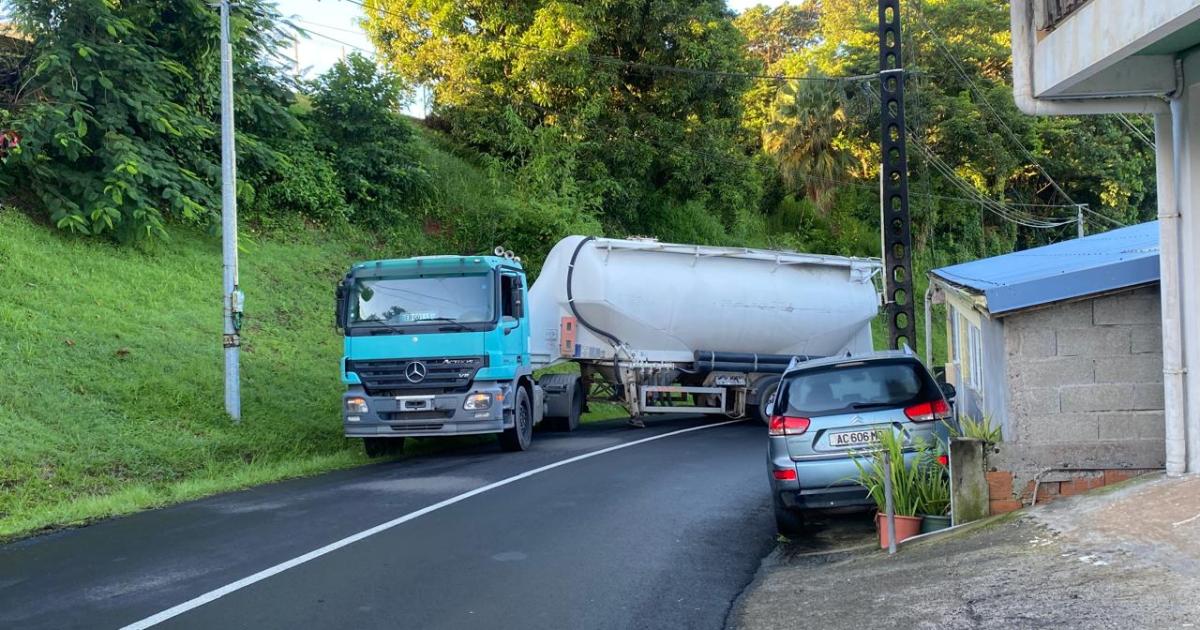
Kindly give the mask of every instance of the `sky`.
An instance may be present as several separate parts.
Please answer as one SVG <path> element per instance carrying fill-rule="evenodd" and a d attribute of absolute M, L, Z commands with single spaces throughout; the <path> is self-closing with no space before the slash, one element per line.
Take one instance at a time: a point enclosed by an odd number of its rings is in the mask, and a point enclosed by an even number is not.
<path fill-rule="evenodd" d="M 345 0 L 278 0 L 279 10 L 299 26 L 309 32 L 308 38 L 299 39 L 291 52 L 305 77 L 312 78 L 325 71 L 345 55 L 355 52 L 371 52 L 373 47 L 358 23 L 362 13 L 362 8 Z M 736 12 L 757 4 L 779 5 L 783 0 L 727 0 L 729 6 Z M 417 94 L 407 108 L 407 114 L 423 117 L 426 112 L 425 94 Z"/>

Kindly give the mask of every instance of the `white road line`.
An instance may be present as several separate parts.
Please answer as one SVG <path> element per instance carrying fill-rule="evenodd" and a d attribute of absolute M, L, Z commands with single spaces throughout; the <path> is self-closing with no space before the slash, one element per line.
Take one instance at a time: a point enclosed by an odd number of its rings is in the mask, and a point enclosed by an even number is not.
<path fill-rule="evenodd" d="M 731 424 L 744 421 L 740 419 L 682 429 L 629 442 L 582 454 L 518 474 L 447 499 L 362 531 L 213 590 L 153 615 L 125 626 L 121 630 L 139 630 L 151 627 L 251 585 L 369 537 L 383 532 L 407 522 L 475 496 L 559 467 L 618 450 L 677 435 Z"/>

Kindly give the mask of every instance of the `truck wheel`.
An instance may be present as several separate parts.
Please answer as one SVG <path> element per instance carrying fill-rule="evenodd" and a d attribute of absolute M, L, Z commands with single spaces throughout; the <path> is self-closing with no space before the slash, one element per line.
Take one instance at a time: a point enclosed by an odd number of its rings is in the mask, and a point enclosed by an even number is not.
<path fill-rule="evenodd" d="M 802 514 L 798 511 L 791 509 L 784 505 L 776 493 L 773 492 L 773 505 L 777 531 L 782 535 L 791 539 L 795 539 L 803 534 L 804 519 Z"/>
<path fill-rule="evenodd" d="M 363 438 L 364 449 L 368 457 L 373 458 L 377 458 L 391 454 L 398 454 L 403 451 L 404 437 L 386 438 L 375 437 L 377 438 Z"/>
<path fill-rule="evenodd" d="M 556 431 L 570 432 L 576 430 L 580 425 L 584 404 L 585 395 L 581 384 L 577 383 L 573 392 L 570 406 L 567 417 L 558 417 L 549 419 L 551 428 Z"/>
<path fill-rule="evenodd" d="M 774 376 L 770 376 L 762 379 L 756 384 L 756 404 L 754 408 L 755 415 L 764 425 L 769 424 L 769 417 L 767 413 L 768 404 L 774 396 L 779 386 L 780 377 Z"/>
<path fill-rule="evenodd" d="M 505 451 L 515 452 L 527 450 L 531 444 L 533 419 L 528 394 L 525 388 L 518 386 L 514 410 L 514 427 L 504 430 L 500 437 L 501 446 Z"/>

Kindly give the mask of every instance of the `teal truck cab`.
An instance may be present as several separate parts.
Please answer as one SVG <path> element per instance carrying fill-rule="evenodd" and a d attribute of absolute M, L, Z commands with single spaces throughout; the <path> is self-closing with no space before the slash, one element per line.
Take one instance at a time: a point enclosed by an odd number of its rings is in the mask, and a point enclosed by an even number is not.
<path fill-rule="evenodd" d="M 499 433 L 502 447 L 516 452 L 529 447 L 533 427 L 545 416 L 546 390 L 534 381 L 531 360 L 526 276 L 519 259 L 508 256 L 435 256 L 365 262 L 354 265 L 337 288 L 337 322 L 345 337 L 341 376 L 347 389 L 343 397 L 344 435 L 364 438 L 365 451 L 373 457 L 400 450 L 405 437 Z M 561 393 L 551 392 L 551 398 L 561 398 Z"/>

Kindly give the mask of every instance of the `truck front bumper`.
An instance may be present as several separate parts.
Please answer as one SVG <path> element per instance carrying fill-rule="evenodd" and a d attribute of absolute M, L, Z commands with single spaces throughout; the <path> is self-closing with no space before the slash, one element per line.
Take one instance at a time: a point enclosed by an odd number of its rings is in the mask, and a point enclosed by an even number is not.
<path fill-rule="evenodd" d="M 348 437 L 365 437 L 438 436 L 498 433 L 512 426 L 512 419 L 504 413 L 504 401 L 508 388 L 495 383 L 480 383 L 467 392 L 411 396 L 369 396 L 360 391 L 348 391 L 343 398 L 343 416 L 344 434 Z M 491 406 L 485 410 L 465 410 L 463 407 L 468 395 L 486 393 L 492 396 Z M 345 399 L 362 398 L 367 401 L 367 412 L 346 412 Z"/>

